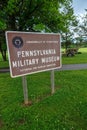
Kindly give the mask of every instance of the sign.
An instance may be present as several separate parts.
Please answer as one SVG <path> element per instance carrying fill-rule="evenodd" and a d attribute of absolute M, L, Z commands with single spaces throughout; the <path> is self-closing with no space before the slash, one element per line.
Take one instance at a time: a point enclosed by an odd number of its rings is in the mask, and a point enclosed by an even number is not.
<path fill-rule="evenodd" d="M 59 34 L 37 33 L 21 32 L 11 31 L 7 31 L 6 34 L 6 38 L 8 50 L 9 59 L 10 69 L 11 77 L 16 77 L 25 75 L 40 72 L 50 70 L 56 69 L 61 67 L 61 62 L 60 45 L 60 36 Z"/>

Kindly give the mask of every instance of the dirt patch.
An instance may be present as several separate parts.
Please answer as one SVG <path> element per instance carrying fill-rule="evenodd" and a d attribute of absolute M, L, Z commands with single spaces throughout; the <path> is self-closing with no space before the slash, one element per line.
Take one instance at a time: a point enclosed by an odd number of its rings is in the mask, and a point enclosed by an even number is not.
<path fill-rule="evenodd" d="M 25 120 L 24 119 L 20 119 L 18 122 L 18 124 L 24 124 L 25 122 Z"/>
<path fill-rule="evenodd" d="M 32 101 L 28 101 L 28 103 L 23 102 L 22 105 L 22 106 L 27 107 L 31 106 L 33 104 Z"/>

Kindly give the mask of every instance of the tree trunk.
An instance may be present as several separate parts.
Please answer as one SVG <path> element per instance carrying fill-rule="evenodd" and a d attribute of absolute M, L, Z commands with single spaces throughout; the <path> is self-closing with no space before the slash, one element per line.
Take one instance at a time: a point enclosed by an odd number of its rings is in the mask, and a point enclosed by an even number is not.
<path fill-rule="evenodd" d="M 1 54 L 2 54 L 3 61 L 4 61 L 8 60 L 6 58 L 6 50 L 1 50 Z"/>

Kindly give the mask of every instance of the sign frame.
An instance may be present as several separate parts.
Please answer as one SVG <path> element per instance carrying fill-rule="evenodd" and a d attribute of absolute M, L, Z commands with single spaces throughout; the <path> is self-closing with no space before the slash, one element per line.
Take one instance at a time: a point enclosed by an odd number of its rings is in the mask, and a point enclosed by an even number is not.
<path fill-rule="evenodd" d="M 23 76 L 31 74 L 33 74 L 41 72 L 53 70 L 61 68 L 62 64 L 61 63 L 61 37 L 59 33 L 43 33 L 31 32 L 27 32 L 13 31 L 6 31 L 6 38 L 8 53 L 9 62 L 10 68 L 10 73 L 12 78 Z M 13 75 L 13 72 L 11 62 L 11 53 L 10 55 L 11 47 L 10 49 L 9 44 L 12 44 L 10 43 L 9 42 L 8 34 L 10 33 L 11 34 L 16 34 L 16 36 L 19 36 L 19 34 L 22 35 L 27 35 L 25 34 L 29 35 L 27 34 L 31 35 L 29 34 L 34 35 L 41 35 L 39 36 L 43 35 L 44 37 L 44 35 L 53 36 L 54 35 L 59 37 L 59 42 L 58 40 L 59 48 L 59 52 L 60 50 L 59 55 L 59 64 L 61 64 L 57 67 L 54 67 L 42 70 L 40 70 L 32 72 L 28 73 L 30 72 L 27 72 L 23 74 Z M 18 45 L 18 49 L 20 49 L 21 46 L 22 48 L 22 41 L 19 47 Z"/>

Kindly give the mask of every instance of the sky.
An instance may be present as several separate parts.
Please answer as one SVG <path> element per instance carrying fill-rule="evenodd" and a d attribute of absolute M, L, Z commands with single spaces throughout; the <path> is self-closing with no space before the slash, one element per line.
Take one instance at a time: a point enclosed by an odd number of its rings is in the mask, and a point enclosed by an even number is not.
<path fill-rule="evenodd" d="M 75 15 L 81 15 L 85 13 L 85 9 L 87 9 L 87 0 L 73 0 L 73 4 L 74 10 Z"/>

